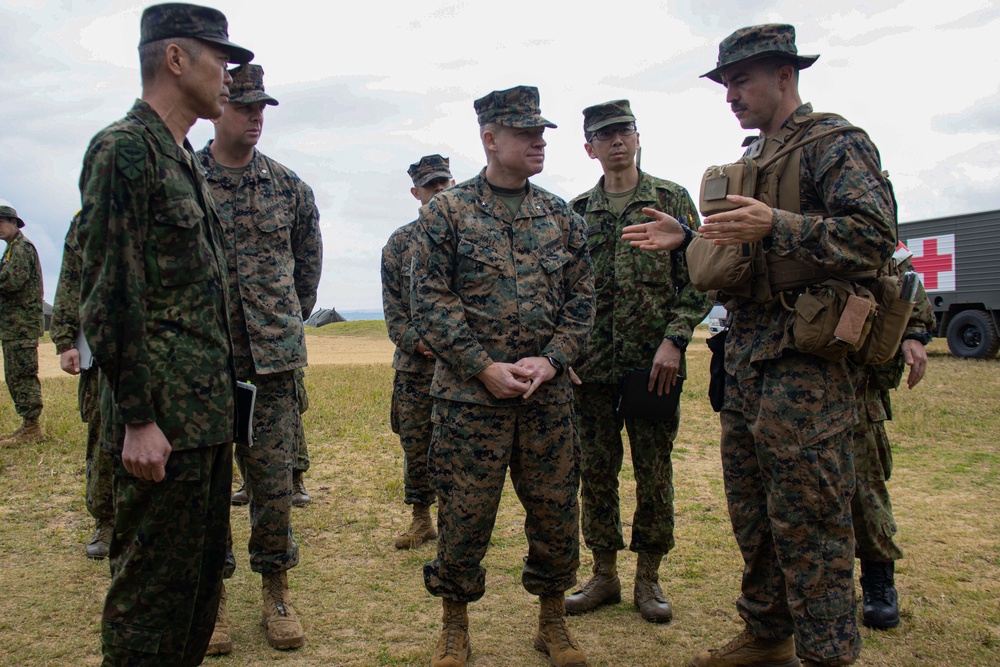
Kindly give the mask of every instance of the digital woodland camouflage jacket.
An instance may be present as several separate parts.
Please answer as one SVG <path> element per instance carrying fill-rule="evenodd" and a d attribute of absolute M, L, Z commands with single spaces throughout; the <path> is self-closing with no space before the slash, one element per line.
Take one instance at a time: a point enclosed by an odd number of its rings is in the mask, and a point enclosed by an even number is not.
<path fill-rule="evenodd" d="M 382 251 L 381 262 L 381 274 L 384 316 L 389 337 L 396 347 L 391 367 L 397 370 L 431 375 L 434 371 L 435 361 L 415 351 L 420 337 L 413 325 L 410 313 L 411 263 L 414 245 L 419 241 L 420 229 L 416 220 L 399 228 L 392 233 Z"/>
<path fill-rule="evenodd" d="M 233 438 L 234 388 L 226 290 L 227 276 L 220 225 L 214 209 L 211 194 L 187 141 L 181 148 L 154 109 L 139 99 L 125 118 L 100 131 L 92 140 L 85 156 L 80 182 L 82 205 L 77 238 L 82 252 L 81 321 L 86 339 L 112 390 L 115 434 L 109 434 L 120 447 L 124 424 L 156 422 L 175 451 L 231 442 Z"/>
<path fill-rule="evenodd" d="M 44 332 L 43 303 L 43 285 L 39 257 L 33 244 L 19 230 L 0 256 L 0 340 L 6 341 L 21 340 L 30 341 L 33 345 Z"/>
<path fill-rule="evenodd" d="M 512 363 L 529 356 L 554 356 L 565 368 L 575 362 L 590 336 L 594 314 L 594 292 L 592 268 L 586 244 L 586 225 L 563 200 L 529 183 L 527 194 L 514 220 L 504 203 L 492 193 L 483 171 L 474 178 L 437 194 L 420 212 L 421 242 L 413 252 L 411 304 L 413 323 L 420 336 L 438 356 L 431 392 L 434 397 L 495 406 L 520 405 L 524 399 L 496 399 L 475 375 L 494 361 Z M 539 387 L 528 402 L 547 404 L 568 403 L 574 399 L 567 372 Z"/>
<path fill-rule="evenodd" d="M 60 354 L 76 347 L 77 334 L 80 326 L 79 315 L 82 256 L 77 238 L 77 229 L 79 222 L 79 213 L 72 220 L 64 242 L 64 248 L 53 308 L 50 330 L 50 335 L 56 347 L 56 352 Z"/>

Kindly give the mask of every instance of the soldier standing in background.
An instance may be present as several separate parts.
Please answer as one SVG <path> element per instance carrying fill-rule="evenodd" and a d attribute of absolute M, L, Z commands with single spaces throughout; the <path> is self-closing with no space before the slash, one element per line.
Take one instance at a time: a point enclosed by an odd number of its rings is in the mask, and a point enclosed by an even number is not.
<path fill-rule="evenodd" d="M 432 382 L 434 433 L 428 463 L 439 505 L 437 558 L 423 567 L 427 591 L 443 600 L 443 625 L 431 667 L 462 667 L 470 655 L 467 604 L 483 597 L 486 571 L 480 564 L 487 550 L 508 468 L 517 494 L 526 511 L 525 530 L 529 546 L 521 578 L 525 590 L 540 597 L 539 626 L 533 645 L 557 667 L 584 667 L 588 662 L 565 623 L 564 592 L 575 584 L 579 558 L 579 445 L 574 422 L 571 384 L 565 370 L 585 347 L 593 322 L 593 280 L 584 223 L 564 201 L 529 183 L 527 178 L 541 172 L 544 164 L 544 128 L 556 126 L 540 116 L 538 90 L 522 86 L 491 93 L 474 102 L 488 165 L 477 177 L 437 194 L 419 213 L 420 241 L 412 259 L 412 321 L 418 335 L 438 357 Z"/>
<path fill-rule="evenodd" d="M 87 558 L 102 559 L 107 557 L 114 525 L 114 497 L 112 485 L 114 457 L 102 447 L 102 427 L 99 390 L 99 369 L 95 366 L 81 368 L 81 356 L 77 344 L 80 327 L 79 314 L 82 255 L 76 234 L 80 217 L 78 213 L 72 220 L 65 239 L 60 275 L 54 300 L 50 334 L 60 358 L 60 369 L 72 375 L 79 375 L 78 403 L 82 421 L 87 424 L 86 449 L 86 507 L 96 523 L 95 532 L 85 551 Z"/>
<path fill-rule="evenodd" d="M 435 355 L 420 338 L 413 326 L 410 314 L 411 258 L 419 231 L 417 220 L 394 230 L 382 251 L 381 270 L 384 315 L 389 337 L 396 346 L 392 364 L 395 370 L 391 411 L 391 430 L 399 435 L 404 454 L 404 502 L 412 506 L 412 520 L 409 528 L 395 539 L 396 549 L 411 549 L 438 537 L 429 512 L 435 496 L 427 471 L 427 455 L 432 433 L 431 415 L 433 402 L 429 392 L 435 364 Z M 409 192 L 425 206 L 435 194 L 455 184 L 450 171 L 448 159 L 436 154 L 423 157 L 407 169 L 413 184 Z"/>
<path fill-rule="evenodd" d="M 322 244 L 318 214 L 312 190 L 294 172 L 255 149 L 262 131 L 264 107 L 279 103 L 265 92 L 261 66 L 245 64 L 231 71 L 230 98 L 221 117 L 214 120 L 216 138 L 198 153 L 219 212 L 229 273 L 230 322 L 237 378 L 257 386 L 252 447 L 237 443 L 236 452 L 249 492 L 251 534 L 248 546 L 251 570 L 262 575 L 263 619 L 267 641 L 276 649 L 298 648 L 304 643 L 304 632 L 289 598 L 287 572 L 298 564 L 299 555 L 291 524 L 293 476 L 301 418 L 295 373 L 307 364 L 304 323 L 315 304 L 322 265 Z M 210 652 L 229 652 L 225 591 Z"/>
<path fill-rule="evenodd" d="M 621 586 L 617 571 L 617 551 L 624 549 L 617 480 L 623 463 L 622 426 L 627 429 L 636 482 L 636 508 L 632 523 L 631 550 L 638 554 L 633 600 L 643 618 L 651 622 L 668 622 L 673 612 L 659 585 L 658 571 L 663 556 L 674 547 L 674 516 L 671 454 L 679 423 L 679 409 L 661 421 L 620 417 L 615 413 L 622 373 L 637 368 L 650 370 L 649 389 L 661 394 L 671 391 L 678 375 L 685 375 L 684 353 L 695 326 L 703 320 L 711 304 L 690 282 L 683 252 L 647 254 L 620 239 L 624 226 L 649 221 L 643 209 L 657 209 L 697 229 L 699 216 L 685 188 L 642 172 L 635 163 L 640 139 L 628 99 L 590 106 L 583 111 L 587 154 L 600 162 L 604 174 L 594 188 L 571 201 L 572 208 L 587 221 L 589 250 L 594 267 L 596 301 L 594 330 L 587 348 L 572 368 L 577 419 L 581 442 L 581 481 L 582 531 L 587 546 L 594 552 L 593 578 L 564 602 L 568 613 L 581 613 L 621 601 Z"/>
<path fill-rule="evenodd" d="M 44 333 L 42 273 L 39 258 L 34 246 L 20 230 L 25 224 L 10 205 L 0 205 L 0 239 L 6 243 L 6 250 L 0 257 L 0 340 L 2 344 L 5 380 L 17 414 L 22 418 L 22 424 L 16 430 L 0 439 L 0 446 L 15 446 L 40 442 L 44 436 L 39 419 L 43 407 L 38 369 L 38 340 Z"/>
<path fill-rule="evenodd" d="M 83 332 L 110 391 L 101 391 L 105 442 L 114 452 L 115 527 L 110 550 L 112 579 L 102 612 L 103 665 L 200 665 L 209 642 L 220 596 L 229 521 L 235 403 L 223 240 L 211 193 L 185 136 L 197 118 L 218 118 L 229 95 L 227 62 L 249 62 L 254 54 L 229 42 L 225 15 L 215 9 L 173 2 L 146 8 L 142 13 L 139 57 L 142 73 L 142 95 L 125 117 L 97 133 L 86 151 L 80 182 L 82 206 L 77 234 L 82 256 L 80 318 Z"/>

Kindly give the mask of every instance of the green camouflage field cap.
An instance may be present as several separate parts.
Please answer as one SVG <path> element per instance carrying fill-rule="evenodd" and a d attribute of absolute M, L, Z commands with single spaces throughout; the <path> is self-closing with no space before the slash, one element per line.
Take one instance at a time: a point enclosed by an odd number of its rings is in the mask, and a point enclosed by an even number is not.
<path fill-rule="evenodd" d="M 252 51 L 236 45 L 229 41 L 227 20 L 224 14 L 216 9 L 185 3 L 164 3 L 146 8 L 141 17 L 139 46 L 159 40 L 184 37 L 197 39 L 219 45 L 229 52 L 230 63 L 242 64 L 251 62 L 254 56 Z"/>
<path fill-rule="evenodd" d="M 475 100 L 474 105 L 480 126 L 493 122 L 506 127 L 519 128 L 546 127 L 557 128 L 555 124 L 545 119 L 540 115 L 539 96 L 538 88 L 531 86 L 517 86 L 503 91 L 494 91 L 483 97 Z"/>
<path fill-rule="evenodd" d="M 445 178 L 451 181 L 453 177 L 450 171 L 450 159 L 437 154 L 422 157 L 418 162 L 410 165 L 407 171 L 412 180 L 414 187 L 421 187 L 438 178 Z"/>
<path fill-rule="evenodd" d="M 263 102 L 268 105 L 279 105 L 278 101 L 269 95 L 265 93 L 263 78 L 264 74 L 263 68 L 259 65 L 253 64 L 244 64 L 230 70 L 230 74 L 233 80 L 229 87 L 229 102 L 235 104 L 248 104 Z"/>
<path fill-rule="evenodd" d="M 736 63 L 764 57 L 782 57 L 787 59 L 801 70 L 809 67 L 818 59 L 820 55 L 799 55 L 795 43 L 795 28 L 787 24 L 767 24 L 742 28 L 734 32 L 720 43 L 717 66 L 699 78 L 706 77 L 721 84 L 721 70 Z"/>
<path fill-rule="evenodd" d="M 583 110 L 585 135 L 611 125 L 624 123 L 635 122 L 636 119 L 631 110 L 629 100 L 623 99 L 590 106 Z"/>
<path fill-rule="evenodd" d="M 0 205 L 0 218 L 8 218 L 13 219 L 16 223 L 18 228 L 23 228 L 24 224 L 23 220 L 17 216 L 16 210 L 13 207 L 5 205 Z"/>

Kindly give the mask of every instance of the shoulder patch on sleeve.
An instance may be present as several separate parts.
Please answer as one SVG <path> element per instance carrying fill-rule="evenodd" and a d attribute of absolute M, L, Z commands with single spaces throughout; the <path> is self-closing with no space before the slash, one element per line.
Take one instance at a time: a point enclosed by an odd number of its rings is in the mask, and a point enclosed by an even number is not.
<path fill-rule="evenodd" d="M 124 137 L 115 144 L 116 158 L 116 167 L 127 179 L 133 180 L 141 176 L 144 170 L 147 157 L 147 149 L 145 144 L 141 139 L 130 137 Z"/>

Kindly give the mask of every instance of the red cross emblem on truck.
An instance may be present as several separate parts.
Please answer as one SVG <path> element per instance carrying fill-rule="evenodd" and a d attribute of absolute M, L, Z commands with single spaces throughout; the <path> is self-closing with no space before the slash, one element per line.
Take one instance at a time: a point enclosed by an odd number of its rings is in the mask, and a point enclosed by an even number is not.
<path fill-rule="evenodd" d="M 907 245 L 912 254 L 911 261 L 915 269 L 920 275 L 924 287 L 927 292 L 956 291 L 955 258 L 955 234 L 948 234 L 939 236 L 908 239 Z"/>

